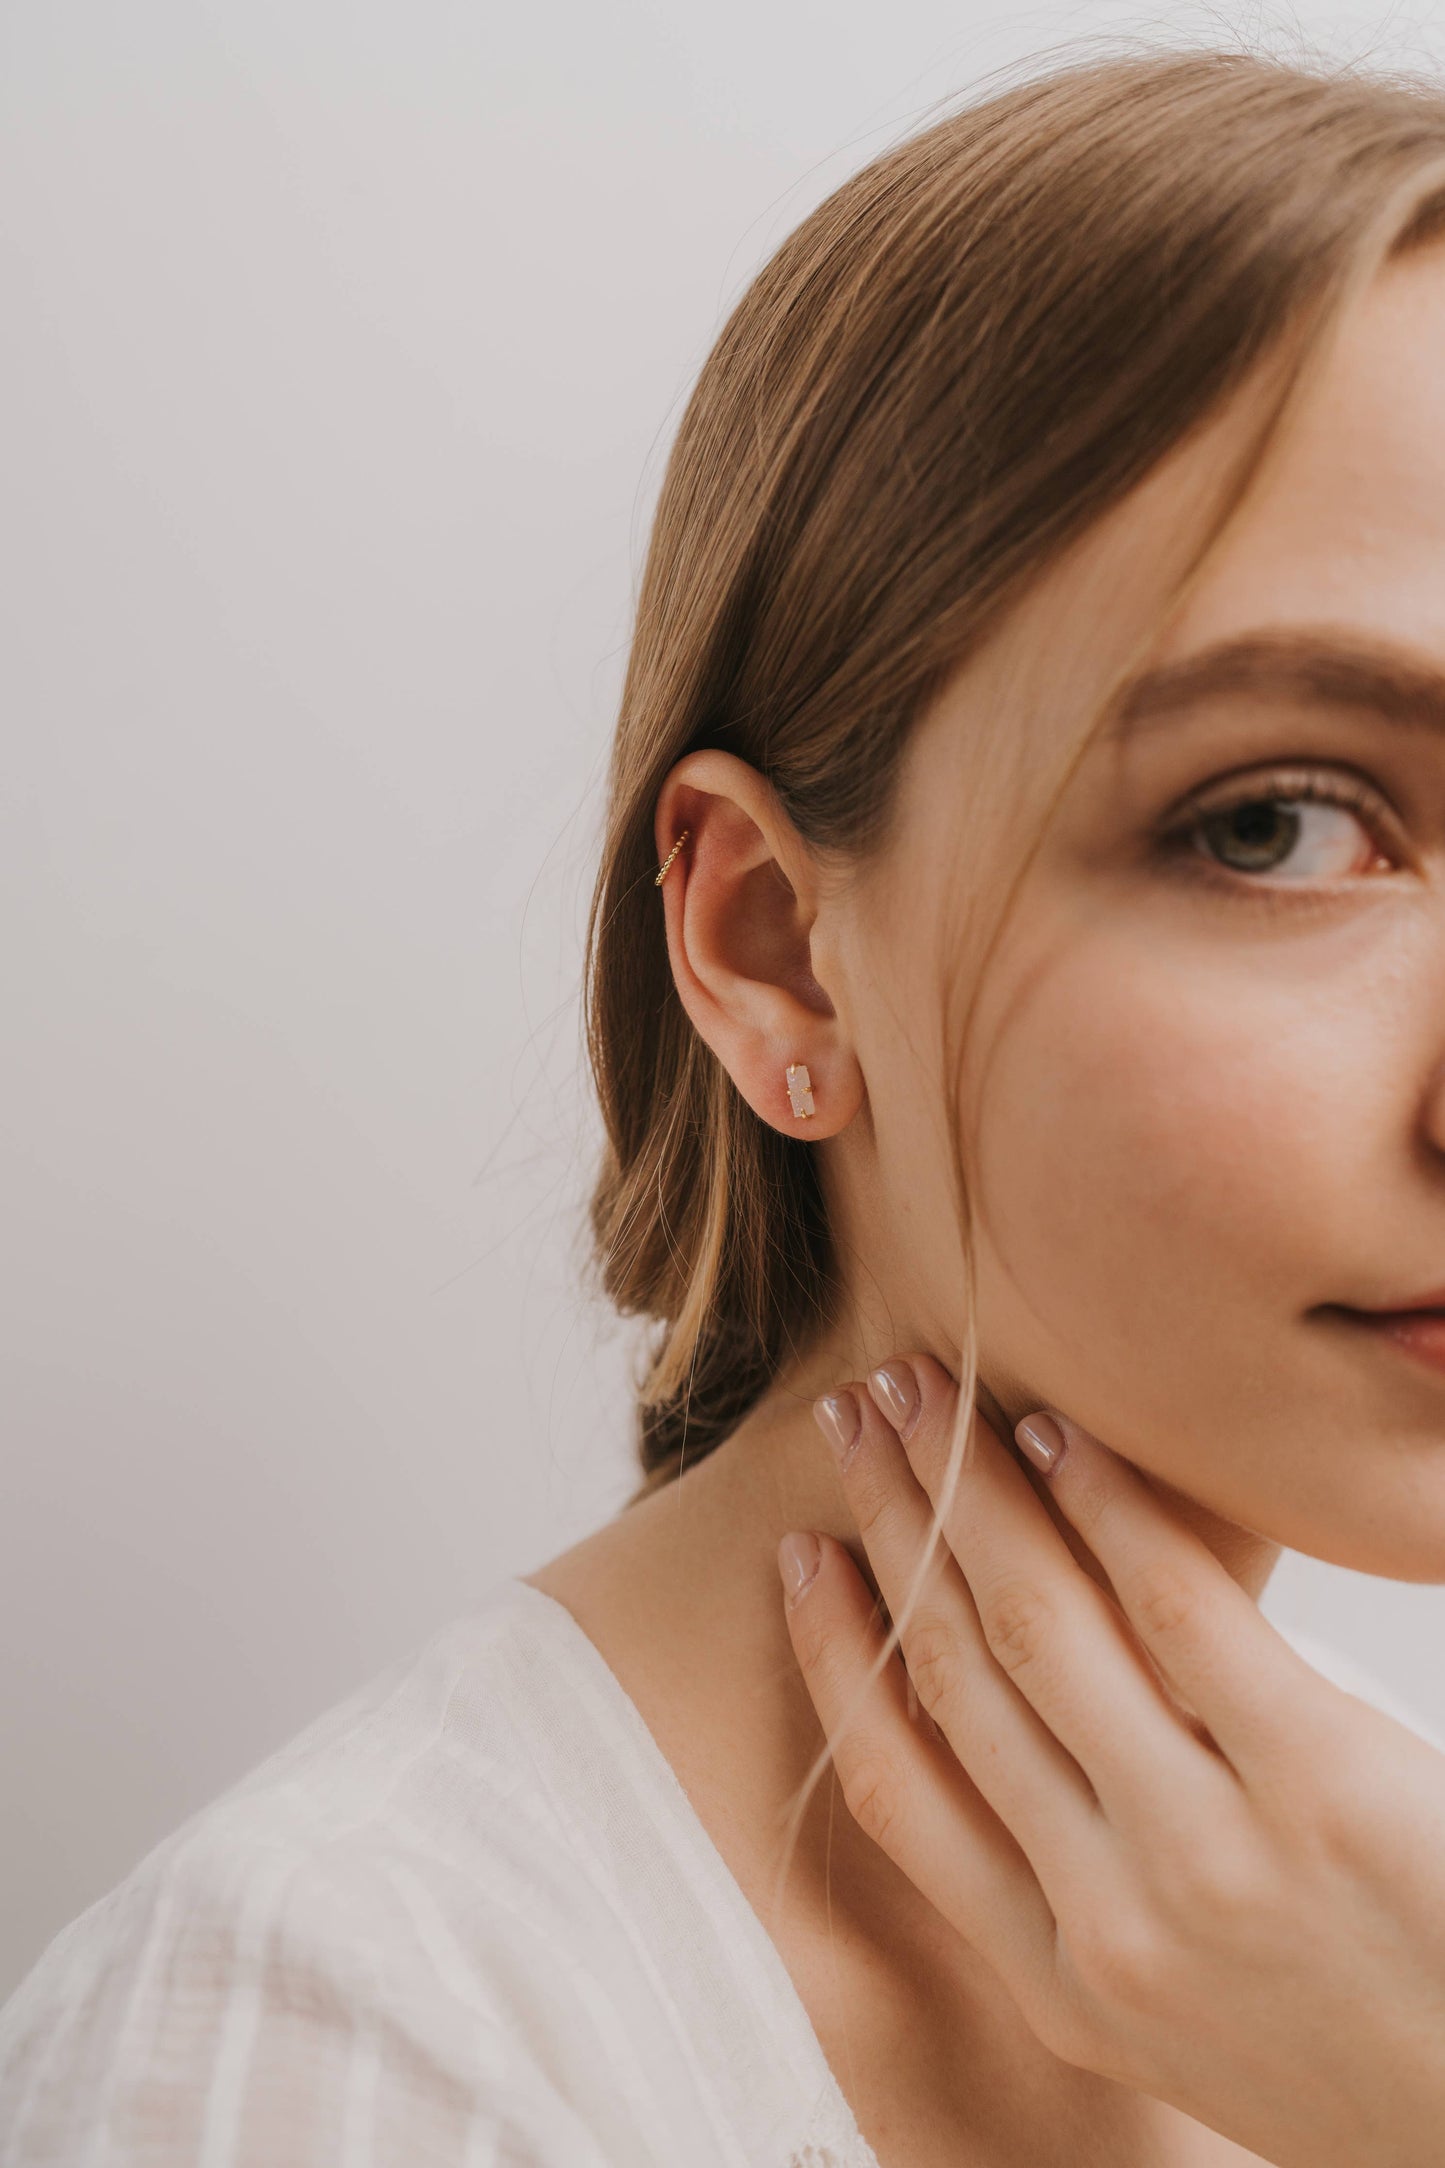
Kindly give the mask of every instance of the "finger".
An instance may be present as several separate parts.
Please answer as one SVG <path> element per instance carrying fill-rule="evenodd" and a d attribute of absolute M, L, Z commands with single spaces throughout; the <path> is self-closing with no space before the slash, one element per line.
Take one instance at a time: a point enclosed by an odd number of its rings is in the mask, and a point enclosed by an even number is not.
<path fill-rule="evenodd" d="M 1074 1760 L 1001 1670 L 989 1650 L 971 1594 L 946 1542 L 940 1541 L 919 1578 L 933 1523 L 930 1501 L 912 1471 L 901 1443 L 865 1390 L 847 1388 L 831 1398 L 852 1446 L 839 1465 L 845 1494 L 877 1582 L 897 1628 L 904 1660 L 922 1704 L 942 1731 L 952 1752 L 1024 1853 L 1055 1911 L 1071 1890 L 1098 1873 L 1104 1824 L 1093 1790 Z"/>
<path fill-rule="evenodd" d="M 1039 1411 L 1018 1426 L 1059 1451 L 1047 1481 L 1059 1509 L 1097 1557 L 1132 1628 L 1171 1688 L 1202 1721 L 1219 1748 L 1242 1777 L 1278 1759 L 1282 1746 L 1298 1746 L 1309 1729 L 1316 1702 L 1306 1689 L 1318 1677 L 1265 1617 L 1255 1601 L 1137 1468 L 1107 1448 L 1081 1425 L 1055 1411 Z"/>
<path fill-rule="evenodd" d="M 1083 1771 L 1111 1824 L 1131 1838 L 1149 1840 L 1163 1824 L 1186 1830 L 1238 1789 L 1233 1774 L 1190 1728 L 1110 1597 L 1081 1567 L 1015 1458 L 986 1424 L 977 1425 L 975 1447 L 951 1501 L 946 1494 L 958 1393 L 955 1381 L 934 1358 L 919 1355 L 893 1359 L 869 1380 L 870 1393 L 907 1435 L 903 1448 L 926 1496 L 939 1508 L 950 1547 L 972 1594 L 987 1646 L 1014 1686 Z"/>
<path fill-rule="evenodd" d="M 829 1746 L 846 1804 L 854 1819 L 961 1935 L 992 1963 L 1026 2016 L 1043 2015 L 1043 1997 L 1055 1975 L 1056 1929 L 1054 1915 L 1025 1855 L 939 1736 L 930 1737 L 907 1717 L 903 1666 L 895 1651 L 876 1679 L 868 1676 L 887 1639 L 866 1582 L 844 1546 L 822 1535 L 817 1571 L 799 1596 L 790 1598 L 784 1610 L 792 1646 Z"/>

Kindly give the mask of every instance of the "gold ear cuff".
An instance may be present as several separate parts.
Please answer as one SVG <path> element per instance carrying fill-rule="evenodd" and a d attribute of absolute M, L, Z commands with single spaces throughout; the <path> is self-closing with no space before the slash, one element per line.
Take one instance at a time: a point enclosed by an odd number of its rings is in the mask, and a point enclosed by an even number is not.
<path fill-rule="evenodd" d="M 667 856 L 663 861 L 655 877 L 654 885 L 661 885 L 670 867 L 690 835 L 690 829 L 685 828 L 678 837 Z"/>

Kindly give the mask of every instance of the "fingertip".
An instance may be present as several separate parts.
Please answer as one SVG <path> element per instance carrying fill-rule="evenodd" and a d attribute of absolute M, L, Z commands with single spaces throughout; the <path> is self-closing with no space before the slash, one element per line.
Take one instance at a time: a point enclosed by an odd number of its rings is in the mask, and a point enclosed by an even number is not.
<path fill-rule="evenodd" d="M 1054 1422 L 1058 1425 L 1066 1440 L 1076 1445 L 1082 1450 L 1094 1450 L 1101 1453 L 1109 1453 L 1111 1449 L 1104 1445 L 1103 1441 L 1073 1417 L 1054 1410 L 1049 1411 Z"/>
<path fill-rule="evenodd" d="M 784 1534 L 778 1543 L 776 1559 L 788 1606 L 790 1610 L 804 1599 L 816 1580 L 821 1563 L 821 1543 L 813 1531 L 793 1531 Z"/>
<path fill-rule="evenodd" d="M 944 1363 L 935 1355 L 920 1351 L 904 1355 L 902 1359 L 910 1364 L 925 1393 L 932 1391 L 941 1394 L 957 1391 L 957 1379 Z"/>
<path fill-rule="evenodd" d="M 874 1403 L 904 1441 L 908 1439 L 922 1411 L 922 1394 L 913 1364 L 904 1357 L 894 1356 L 871 1372 L 866 1379 L 866 1388 Z"/>
<path fill-rule="evenodd" d="M 869 1377 L 869 1392 L 905 1445 L 917 1445 L 921 1433 L 931 1438 L 939 1428 L 951 1422 L 959 1393 L 955 1378 L 936 1357 L 922 1351 L 896 1354 Z"/>
<path fill-rule="evenodd" d="M 1049 1411 L 1039 1410 L 1021 1418 L 1014 1428 L 1014 1438 L 1020 1450 L 1032 1465 L 1046 1475 L 1052 1475 L 1066 1452 L 1069 1440 L 1059 1421 Z"/>
<path fill-rule="evenodd" d="M 840 1469 L 847 1469 L 861 1437 L 862 1401 L 858 1393 L 849 1385 L 843 1385 L 813 1402 L 812 1413 Z"/>

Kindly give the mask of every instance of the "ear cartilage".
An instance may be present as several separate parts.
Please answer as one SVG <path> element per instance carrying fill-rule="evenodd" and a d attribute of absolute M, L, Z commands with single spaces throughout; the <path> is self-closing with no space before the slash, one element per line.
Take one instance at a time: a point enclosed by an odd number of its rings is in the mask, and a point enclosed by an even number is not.
<path fill-rule="evenodd" d="M 690 835 L 690 828 L 684 828 L 660 866 L 654 878 L 654 885 L 661 885 L 675 859 Z"/>
<path fill-rule="evenodd" d="M 794 1064 L 787 1067 L 785 1074 L 786 1087 L 794 1116 L 798 1119 L 805 1119 L 814 1115 L 815 1108 L 809 1071 L 806 1065 Z"/>

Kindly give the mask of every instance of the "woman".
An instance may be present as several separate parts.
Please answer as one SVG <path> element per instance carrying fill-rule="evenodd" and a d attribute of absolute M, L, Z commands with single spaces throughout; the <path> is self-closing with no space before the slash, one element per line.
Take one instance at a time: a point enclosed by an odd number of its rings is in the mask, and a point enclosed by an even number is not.
<path fill-rule="evenodd" d="M 950 117 L 855 175 L 788 239 L 734 312 L 702 374 L 670 460 L 639 604 L 591 939 L 591 1047 L 609 1138 L 593 1221 L 612 1299 L 662 1327 L 641 1391 L 641 1489 L 615 1521 L 487 1600 L 189 1824 L 51 1947 L 0 2028 L 0 2123 L 13 2161 L 776 2163 L 798 2168 L 1435 2162 L 1445 2121 L 1445 1762 L 1432 1744 L 1319 1673 L 1256 1609 L 1280 1546 L 1407 1581 L 1445 1579 L 1445 280 L 1445 94 L 1222 55 L 1167 55 L 1062 70 Z"/>

